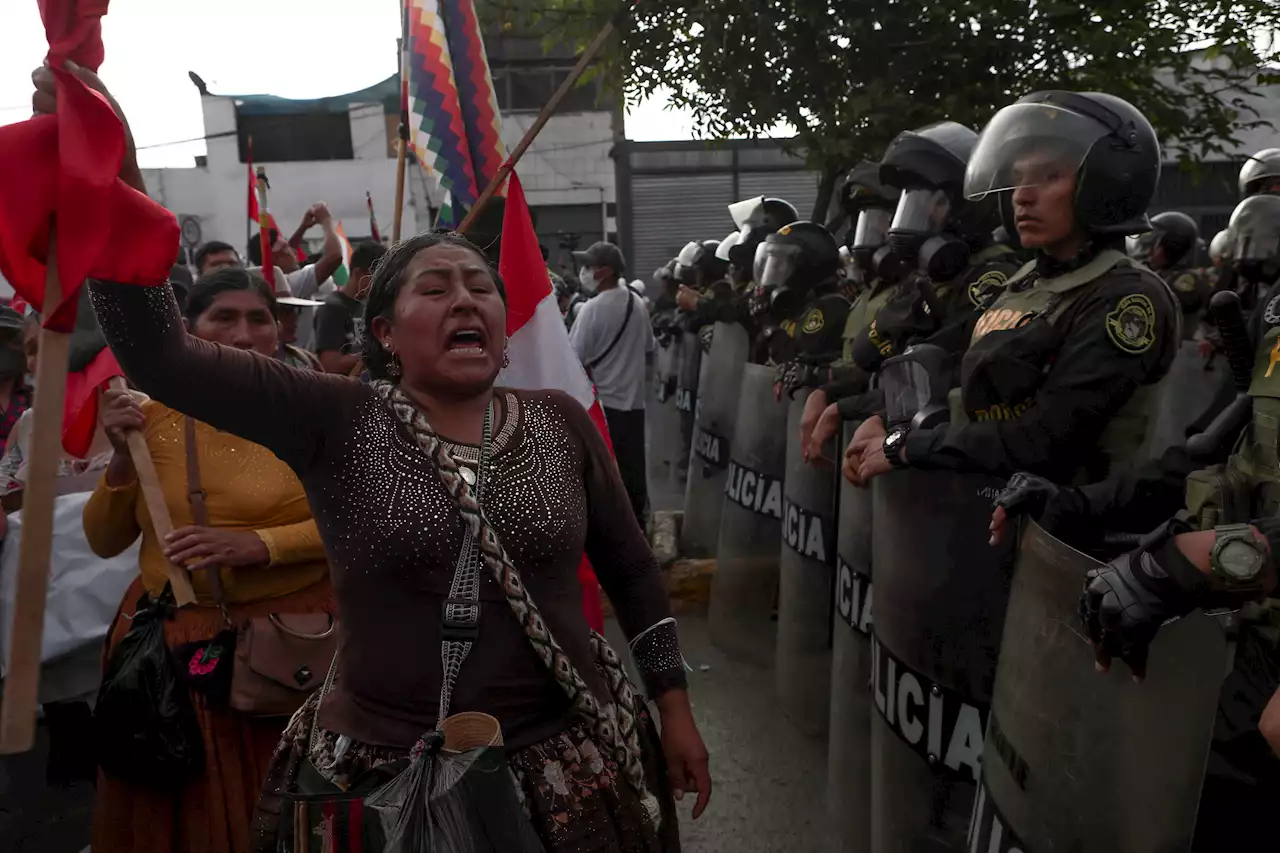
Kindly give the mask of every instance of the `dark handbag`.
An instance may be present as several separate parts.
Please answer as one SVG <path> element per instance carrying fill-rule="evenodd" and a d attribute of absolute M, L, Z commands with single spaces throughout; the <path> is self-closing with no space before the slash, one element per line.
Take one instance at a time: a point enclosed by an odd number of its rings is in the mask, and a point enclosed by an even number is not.
<path fill-rule="evenodd" d="M 114 648 L 107 663 L 93 713 L 93 729 L 101 768 L 109 775 L 137 785 L 167 787 L 183 783 L 204 768 L 203 737 L 184 684 L 176 677 L 164 635 L 164 622 L 172 616 L 173 604 L 163 595 L 154 601 L 142 596 L 128 632 Z"/>
<path fill-rule="evenodd" d="M 299 709 L 309 694 L 320 686 L 337 649 L 337 622 L 330 614 L 269 614 L 232 626 L 226 610 L 225 595 L 219 567 L 208 572 L 214 597 L 230 627 L 206 643 L 186 645 L 179 660 L 194 688 L 203 690 L 211 700 L 226 701 L 235 711 L 254 716 L 290 716 Z M 185 422 L 188 493 L 194 524 L 209 526 L 198 461 L 195 421 L 188 417 Z"/>

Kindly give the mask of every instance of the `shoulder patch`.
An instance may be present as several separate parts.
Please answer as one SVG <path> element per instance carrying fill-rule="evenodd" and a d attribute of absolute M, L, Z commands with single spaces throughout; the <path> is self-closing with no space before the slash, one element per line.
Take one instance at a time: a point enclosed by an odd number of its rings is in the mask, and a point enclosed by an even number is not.
<path fill-rule="evenodd" d="M 805 334 L 815 334 L 819 332 L 823 329 L 825 322 L 824 314 L 820 308 L 812 308 L 805 314 L 800 327 Z"/>
<path fill-rule="evenodd" d="M 1264 309 L 1263 319 L 1270 326 L 1280 325 L 1280 294 L 1271 299 Z"/>
<path fill-rule="evenodd" d="M 1008 279 L 1008 275 L 1003 270 L 993 269 L 985 272 L 968 286 L 968 296 L 972 304 L 977 307 L 981 307 L 991 299 L 995 290 L 1004 287 Z"/>
<path fill-rule="evenodd" d="M 1174 280 L 1173 285 L 1175 289 L 1181 292 L 1193 292 L 1197 287 L 1199 282 L 1197 277 L 1194 273 L 1188 272 L 1179 276 Z"/>
<path fill-rule="evenodd" d="M 1105 323 L 1107 334 L 1115 345 L 1124 352 L 1132 354 L 1140 354 L 1148 350 L 1155 342 L 1155 311 L 1151 298 L 1141 294 L 1132 294 L 1121 299 L 1114 311 L 1107 315 Z"/>

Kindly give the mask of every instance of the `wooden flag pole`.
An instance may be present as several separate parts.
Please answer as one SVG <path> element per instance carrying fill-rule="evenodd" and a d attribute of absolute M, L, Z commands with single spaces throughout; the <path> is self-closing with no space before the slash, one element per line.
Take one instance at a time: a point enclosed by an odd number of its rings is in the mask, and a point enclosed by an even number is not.
<path fill-rule="evenodd" d="M 174 528 L 172 520 L 145 437 L 140 430 L 129 430 L 127 434 L 128 447 L 145 504 L 158 540 L 162 541 Z M 165 560 L 165 569 L 176 604 L 181 606 L 195 602 L 195 595 L 187 571 Z M 119 376 L 109 379 L 108 386 L 115 390 L 127 391 L 127 384 L 124 378 Z"/>
<path fill-rule="evenodd" d="M 409 135 L 407 59 L 408 49 L 408 15 L 409 5 L 406 1 L 401 8 L 402 22 L 402 35 L 398 41 L 400 73 L 400 113 L 398 129 L 395 204 L 393 223 L 392 244 L 397 243 L 401 240 Z"/>
<path fill-rule="evenodd" d="M 608 21 L 584 52 L 574 67 L 541 111 L 534 122 L 470 209 L 457 229 L 458 233 L 465 233 L 501 187 L 538 134 L 555 112 L 563 99 L 576 84 L 616 28 L 616 18 Z M 625 16 L 631 6 L 624 4 L 618 17 Z"/>
<path fill-rule="evenodd" d="M 10 659 L 0 711 L 0 754 L 28 751 L 33 747 L 51 547 L 57 468 L 61 453 L 62 423 L 68 365 L 70 334 L 41 328 L 35 378 L 40 392 L 35 398 L 32 417 L 31 443 L 23 505 L 23 521 L 12 630 L 9 646 Z M 62 301 L 63 288 L 58 272 L 54 239 L 51 233 L 48 251 L 44 304 L 49 312 Z"/>

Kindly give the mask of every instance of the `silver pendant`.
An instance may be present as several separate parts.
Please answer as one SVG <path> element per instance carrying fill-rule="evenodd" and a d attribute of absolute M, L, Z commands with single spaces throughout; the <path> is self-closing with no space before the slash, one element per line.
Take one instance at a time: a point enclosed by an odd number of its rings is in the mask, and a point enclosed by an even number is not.
<path fill-rule="evenodd" d="M 476 475 L 474 471 L 467 467 L 459 466 L 459 471 L 463 479 L 469 486 L 473 486 L 476 481 Z"/>

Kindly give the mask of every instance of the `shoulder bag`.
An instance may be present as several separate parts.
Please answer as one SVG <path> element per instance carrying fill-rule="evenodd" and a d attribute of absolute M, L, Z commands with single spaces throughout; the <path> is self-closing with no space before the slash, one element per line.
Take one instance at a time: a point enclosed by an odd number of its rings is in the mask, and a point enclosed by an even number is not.
<path fill-rule="evenodd" d="M 253 716 L 290 716 L 299 709 L 307 697 L 321 684 L 337 649 L 337 626 L 335 618 L 327 613 L 271 614 L 234 624 L 228 614 L 220 567 L 213 567 L 208 575 L 216 604 L 220 608 L 228 627 L 211 641 L 183 647 L 177 662 L 193 687 L 216 701 L 225 699 L 232 709 Z M 208 516 L 199 468 L 195 421 L 187 416 L 185 426 L 188 496 L 195 524 L 208 527 Z"/>
<path fill-rule="evenodd" d="M 635 306 L 636 298 L 629 288 L 624 285 L 619 285 L 628 296 L 628 301 L 626 306 L 622 323 L 620 327 L 610 343 L 602 353 L 585 366 L 589 378 L 593 370 L 603 363 L 616 347 L 629 324 Z"/>

